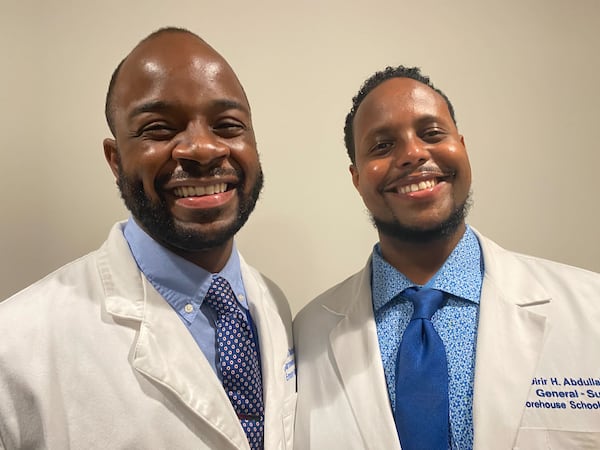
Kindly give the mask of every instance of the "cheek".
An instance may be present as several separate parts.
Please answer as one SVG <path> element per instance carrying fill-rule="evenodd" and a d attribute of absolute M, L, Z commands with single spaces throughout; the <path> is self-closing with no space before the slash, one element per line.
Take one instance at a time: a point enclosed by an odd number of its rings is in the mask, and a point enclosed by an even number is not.
<path fill-rule="evenodd" d="M 463 181 L 464 180 L 465 187 L 466 191 L 470 189 L 471 179 L 471 169 L 470 162 L 466 153 L 467 152 L 463 150 L 462 154 L 457 155 L 460 159 L 460 165 L 457 170 L 460 170 Z"/>
<path fill-rule="evenodd" d="M 159 146 L 152 144 L 138 144 L 136 145 L 132 145 L 122 148 L 121 157 L 123 168 L 129 172 L 139 174 L 151 166 L 158 165 L 160 160 L 164 160 L 166 153 L 164 149 Z"/>
<path fill-rule="evenodd" d="M 365 165 L 362 169 L 360 174 L 361 182 L 364 185 L 366 190 L 373 190 L 377 189 L 378 185 L 382 182 L 387 172 L 387 166 L 380 161 L 376 161 Z"/>
<path fill-rule="evenodd" d="M 162 145 L 153 144 L 141 150 L 137 163 L 139 172 L 146 176 L 157 176 L 158 173 L 166 171 L 170 168 L 172 170 L 177 163 L 173 158 L 173 145 L 167 145 L 166 143 Z"/>
<path fill-rule="evenodd" d="M 460 161 L 456 162 L 454 167 L 457 173 L 457 181 L 455 189 L 456 202 L 461 203 L 465 201 L 470 191 L 471 185 L 471 170 L 469 161 L 465 153 L 461 156 Z"/>
<path fill-rule="evenodd" d="M 456 171 L 465 184 L 470 185 L 471 177 L 471 171 L 470 164 L 466 150 L 462 145 L 456 145 L 451 147 L 444 153 L 437 155 L 436 159 L 438 159 L 441 164 Z"/>
<path fill-rule="evenodd" d="M 380 187 L 383 183 L 387 172 L 386 166 L 378 162 L 371 162 L 360 167 L 360 170 L 357 171 L 357 176 L 354 177 L 356 189 L 366 204 L 371 204 L 381 198 Z"/>
<path fill-rule="evenodd" d="M 154 200 L 158 198 L 156 190 L 157 182 L 164 181 L 170 177 L 177 163 L 169 164 L 170 158 L 165 156 L 165 152 L 153 146 L 143 149 L 138 148 L 128 152 L 127 156 L 122 158 L 122 163 L 123 172 L 130 178 L 141 182 L 145 192 L 148 197 Z"/>
<path fill-rule="evenodd" d="M 257 173 L 260 165 L 258 152 L 255 146 L 248 143 L 243 143 L 239 145 L 231 146 L 231 155 L 233 159 L 244 171 L 248 177 L 254 177 Z"/>

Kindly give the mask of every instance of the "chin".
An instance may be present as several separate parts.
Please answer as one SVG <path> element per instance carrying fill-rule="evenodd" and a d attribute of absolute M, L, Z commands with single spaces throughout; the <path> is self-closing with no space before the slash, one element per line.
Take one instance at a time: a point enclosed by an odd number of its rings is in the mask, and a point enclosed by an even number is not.
<path fill-rule="evenodd" d="M 448 214 L 446 218 L 439 218 L 427 220 L 415 221 L 416 223 L 410 224 L 402 223 L 399 219 L 385 220 L 372 216 L 372 222 L 380 234 L 405 242 L 416 243 L 427 243 L 449 239 L 453 237 L 464 229 L 466 216 L 471 205 L 469 197 L 463 204 L 456 207 Z"/>
<path fill-rule="evenodd" d="M 227 244 L 234 236 L 238 230 L 238 225 L 234 222 L 225 225 L 215 226 L 215 224 L 199 225 L 179 224 L 175 223 L 172 232 L 165 240 L 169 245 L 185 251 L 201 251 L 216 248 Z"/>

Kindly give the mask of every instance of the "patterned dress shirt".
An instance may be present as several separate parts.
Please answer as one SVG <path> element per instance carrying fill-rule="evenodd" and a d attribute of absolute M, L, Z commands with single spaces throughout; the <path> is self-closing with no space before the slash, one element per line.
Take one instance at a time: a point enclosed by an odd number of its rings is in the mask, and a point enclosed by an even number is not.
<path fill-rule="evenodd" d="M 477 327 L 480 296 L 483 277 L 483 261 L 478 240 L 468 225 L 464 236 L 443 265 L 425 287 L 438 289 L 444 291 L 447 302 L 445 306 L 436 312 L 432 318 L 433 325 L 444 343 L 447 355 L 449 375 L 449 389 L 450 439 L 452 449 L 463 450 L 473 449 L 473 426 L 472 407 Z M 395 366 L 397 352 L 404 332 L 413 313 L 412 303 L 398 295 L 406 288 L 417 285 L 385 261 L 378 244 L 374 247 L 372 261 L 372 294 L 379 344 L 391 405 L 395 405 Z"/>
<path fill-rule="evenodd" d="M 155 241 L 130 217 L 124 229 L 124 235 L 140 270 L 152 285 L 173 308 L 192 335 L 220 380 L 222 376 L 219 368 L 219 353 L 217 348 L 216 331 L 217 314 L 204 300 L 213 278 L 211 273 L 177 255 Z M 228 281 L 238 301 L 238 305 L 246 315 L 257 336 L 255 327 L 251 319 L 241 274 L 239 255 L 234 244 L 231 256 L 222 271 L 218 274 Z"/>

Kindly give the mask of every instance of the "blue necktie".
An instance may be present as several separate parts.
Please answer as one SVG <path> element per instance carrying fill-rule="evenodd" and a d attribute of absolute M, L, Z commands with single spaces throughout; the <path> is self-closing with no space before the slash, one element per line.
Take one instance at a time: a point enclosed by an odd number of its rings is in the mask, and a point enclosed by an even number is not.
<path fill-rule="evenodd" d="M 256 342 L 251 328 L 244 313 L 240 309 L 236 302 L 235 296 L 228 282 L 223 277 L 215 276 L 204 300 L 217 312 L 217 339 L 219 350 L 221 370 L 224 388 L 236 412 L 250 444 L 251 450 L 263 449 L 264 433 L 264 409 L 261 371 Z"/>
<path fill-rule="evenodd" d="M 444 345 L 430 320 L 433 315 L 444 303 L 443 291 L 431 289 L 421 289 L 412 287 L 405 290 L 401 295 L 411 301 L 414 306 L 414 313 L 403 335 L 396 361 L 396 385 L 395 420 L 402 450 L 448 450 L 449 439 L 448 369 Z"/>

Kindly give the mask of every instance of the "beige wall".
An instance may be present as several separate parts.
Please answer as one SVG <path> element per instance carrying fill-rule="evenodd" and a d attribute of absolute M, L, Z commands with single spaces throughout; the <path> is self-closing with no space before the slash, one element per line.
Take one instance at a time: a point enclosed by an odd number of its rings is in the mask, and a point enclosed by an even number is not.
<path fill-rule="evenodd" d="M 239 236 L 239 245 L 247 260 L 280 283 L 296 311 L 314 295 L 361 267 L 377 237 L 351 184 L 342 139 L 342 123 L 353 96 L 364 79 L 374 71 L 394 64 L 419 65 L 452 100 L 470 153 L 474 174 L 475 205 L 469 222 L 508 248 L 600 271 L 599 205 L 600 131 L 600 4 L 599 0 L 413 1 L 299 1 L 269 0 L 218 2 L 190 1 L 54 1 L 0 0 L 0 136 L 1 140 L 0 299 L 10 295 L 58 266 L 100 245 L 113 221 L 127 217 L 102 154 L 101 140 L 109 134 L 102 115 L 105 90 L 113 67 L 142 36 L 166 24 L 187 27 L 203 36 L 229 60 L 239 74 L 253 105 L 254 121 L 266 176 L 266 187 L 256 212 Z"/>

